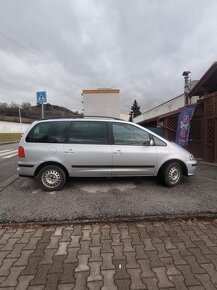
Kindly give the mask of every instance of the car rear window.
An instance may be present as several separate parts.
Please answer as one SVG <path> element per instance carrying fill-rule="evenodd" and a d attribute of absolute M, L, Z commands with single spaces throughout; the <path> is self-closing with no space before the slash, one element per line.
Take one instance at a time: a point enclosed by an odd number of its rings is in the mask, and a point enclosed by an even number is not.
<path fill-rule="evenodd" d="M 42 122 L 37 124 L 31 129 L 26 138 L 26 142 L 41 143 L 65 143 L 67 131 L 69 127 L 70 122 L 66 121 L 54 121 L 50 122 Z"/>

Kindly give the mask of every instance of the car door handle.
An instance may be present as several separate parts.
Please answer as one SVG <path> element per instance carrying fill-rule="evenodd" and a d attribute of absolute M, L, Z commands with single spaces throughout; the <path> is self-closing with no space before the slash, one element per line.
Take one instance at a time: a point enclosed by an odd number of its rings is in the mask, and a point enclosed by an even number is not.
<path fill-rule="evenodd" d="M 75 153 L 71 150 L 73 149 L 69 149 L 69 150 L 64 151 L 64 153 L 68 153 L 66 154 L 71 153 Z"/>
<path fill-rule="evenodd" d="M 121 150 L 117 150 L 113 152 L 115 153 L 113 154 L 121 154 Z"/>

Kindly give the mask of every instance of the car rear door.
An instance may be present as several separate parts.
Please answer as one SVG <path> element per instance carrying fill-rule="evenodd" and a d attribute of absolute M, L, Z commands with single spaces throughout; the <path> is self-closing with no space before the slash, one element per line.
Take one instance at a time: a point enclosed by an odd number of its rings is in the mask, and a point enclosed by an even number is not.
<path fill-rule="evenodd" d="M 112 156 L 111 146 L 109 138 L 109 133 L 108 126 L 107 122 L 103 121 L 92 121 L 82 120 L 78 121 L 72 121 L 67 140 L 66 144 L 64 146 L 64 156 L 70 176 L 86 176 L 84 177 L 93 176 L 111 176 Z"/>
<path fill-rule="evenodd" d="M 154 175 L 156 170 L 156 165 L 157 159 L 155 146 L 150 146 L 150 134 L 146 131 L 128 123 L 114 122 L 110 124 L 113 138 L 112 153 L 112 176 L 135 176 L 133 175 L 149 176 Z"/>

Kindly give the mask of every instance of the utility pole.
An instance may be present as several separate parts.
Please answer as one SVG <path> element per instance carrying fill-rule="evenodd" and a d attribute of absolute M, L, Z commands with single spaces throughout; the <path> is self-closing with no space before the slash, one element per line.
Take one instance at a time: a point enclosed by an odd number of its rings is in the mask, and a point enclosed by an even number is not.
<path fill-rule="evenodd" d="M 189 86 L 189 74 L 192 72 L 188 71 L 184 71 L 182 75 L 183 77 L 184 75 L 184 90 L 185 102 L 185 106 L 189 105 L 188 102 L 188 97 L 189 89 L 190 91 L 188 84 Z"/>

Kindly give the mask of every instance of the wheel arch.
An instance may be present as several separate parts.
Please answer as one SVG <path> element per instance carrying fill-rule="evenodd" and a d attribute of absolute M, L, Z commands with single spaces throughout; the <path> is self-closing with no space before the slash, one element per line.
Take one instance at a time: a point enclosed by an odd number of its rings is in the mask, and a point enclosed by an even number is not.
<path fill-rule="evenodd" d="M 66 175 L 67 179 L 69 176 L 69 174 L 67 169 L 60 163 L 53 161 L 46 161 L 48 162 L 44 162 L 39 165 L 36 169 L 34 175 L 35 176 L 37 176 L 40 170 L 44 167 L 50 165 L 54 165 L 58 166 L 63 170 Z"/>
<path fill-rule="evenodd" d="M 165 167 L 169 164 L 174 162 L 178 162 L 181 166 L 182 167 L 182 171 L 183 175 L 187 175 L 186 176 L 188 175 L 188 170 L 186 164 L 182 161 L 178 159 L 171 159 L 166 161 L 161 165 L 161 166 L 158 171 L 157 176 L 160 176 Z"/>

